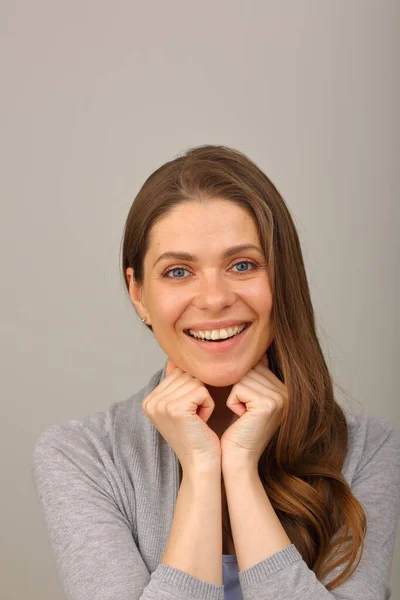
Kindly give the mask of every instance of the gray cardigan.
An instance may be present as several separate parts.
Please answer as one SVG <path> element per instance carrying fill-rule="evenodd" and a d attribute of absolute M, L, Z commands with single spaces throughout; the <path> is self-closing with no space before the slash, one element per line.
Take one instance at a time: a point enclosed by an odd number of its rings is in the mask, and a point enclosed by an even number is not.
<path fill-rule="evenodd" d="M 235 555 L 222 555 L 224 585 L 211 584 L 161 562 L 172 522 L 179 488 L 179 462 L 175 453 L 141 409 L 143 398 L 165 378 L 166 364 L 151 377 L 147 385 L 125 400 L 111 404 L 106 410 L 50 426 L 37 438 L 32 455 L 32 476 L 44 518 L 59 578 L 68 600 L 299 600 L 388 600 L 390 596 L 389 582 L 395 542 L 396 528 L 400 510 L 400 433 L 384 419 L 353 412 L 343 406 L 349 426 L 350 443 L 342 471 L 353 492 L 366 510 L 368 528 L 363 556 L 357 570 L 345 584 L 329 593 L 324 585 L 343 569 L 343 565 L 330 573 L 324 582 L 319 582 L 293 544 L 243 571 L 238 571 Z"/>

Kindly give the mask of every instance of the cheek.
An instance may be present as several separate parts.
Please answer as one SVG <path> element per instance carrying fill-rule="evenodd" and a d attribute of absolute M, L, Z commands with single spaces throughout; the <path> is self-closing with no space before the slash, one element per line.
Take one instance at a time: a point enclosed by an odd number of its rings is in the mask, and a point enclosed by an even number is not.
<path fill-rule="evenodd" d="M 266 289 L 265 285 L 255 285 L 253 286 L 249 285 L 243 293 L 242 296 L 243 300 L 250 306 L 258 313 L 263 315 L 268 314 L 272 311 L 272 296 L 269 288 Z"/>
<path fill-rule="evenodd" d="M 176 322 L 178 322 L 185 309 L 186 305 L 181 295 L 174 293 L 169 293 L 165 291 L 158 294 L 157 298 L 154 304 L 154 314 L 161 325 L 167 330 L 175 327 Z"/>

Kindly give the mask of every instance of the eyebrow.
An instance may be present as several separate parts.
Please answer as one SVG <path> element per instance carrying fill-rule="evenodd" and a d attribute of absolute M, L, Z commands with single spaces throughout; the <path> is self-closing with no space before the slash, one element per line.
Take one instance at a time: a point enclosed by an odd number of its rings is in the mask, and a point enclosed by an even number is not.
<path fill-rule="evenodd" d="M 167 251 L 159 256 L 155 262 L 154 261 L 153 267 L 160 261 L 163 259 L 170 258 L 188 261 L 193 262 L 198 260 L 198 257 L 186 252 L 180 251 Z M 247 243 L 245 244 L 235 245 L 226 249 L 223 253 L 221 258 L 228 258 L 242 251 L 251 249 L 256 250 L 263 255 L 263 251 L 257 246 L 253 244 Z"/>

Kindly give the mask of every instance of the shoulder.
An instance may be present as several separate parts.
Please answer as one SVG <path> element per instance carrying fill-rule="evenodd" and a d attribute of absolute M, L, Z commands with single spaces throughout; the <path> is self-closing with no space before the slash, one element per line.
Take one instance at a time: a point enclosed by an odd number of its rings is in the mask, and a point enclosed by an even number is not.
<path fill-rule="evenodd" d="M 350 484 L 362 472 L 377 468 L 377 465 L 383 465 L 392 469 L 396 472 L 400 472 L 400 432 L 385 418 L 353 411 L 348 408 L 341 407 L 345 414 L 348 425 L 348 446 L 343 468 L 344 475 Z"/>
<path fill-rule="evenodd" d="M 147 394 L 158 385 L 164 370 L 160 369 L 150 379 L 148 383 L 125 400 L 115 402 L 102 411 L 93 412 L 79 418 L 53 424 L 44 429 L 35 440 L 31 456 L 31 467 L 34 471 L 42 464 L 48 461 L 53 461 L 62 455 L 64 459 L 67 455 L 72 460 L 78 456 L 83 460 L 89 456 L 95 457 L 104 464 L 127 451 L 131 455 L 132 447 L 140 436 L 141 444 L 145 435 L 150 434 L 151 424 L 142 410 L 142 403 Z"/>

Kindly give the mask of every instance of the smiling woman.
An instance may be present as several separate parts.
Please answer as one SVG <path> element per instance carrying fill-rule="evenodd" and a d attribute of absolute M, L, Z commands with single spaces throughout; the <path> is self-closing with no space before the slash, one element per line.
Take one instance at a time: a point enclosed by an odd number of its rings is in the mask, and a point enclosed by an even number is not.
<path fill-rule="evenodd" d="M 49 428 L 36 443 L 33 460 L 34 476 L 63 584 L 69 598 L 179 600 L 196 597 L 200 600 L 277 600 L 295 597 L 304 600 L 385 600 L 390 596 L 389 579 L 400 506 L 400 436 L 385 420 L 352 413 L 339 405 L 333 393 L 333 383 L 317 336 L 314 315 L 298 234 L 285 202 L 275 186 L 254 162 L 239 152 L 221 145 L 196 147 L 159 167 L 143 184 L 128 213 L 123 237 L 122 271 L 130 302 L 167 356 L 167 362 L 145 386 L 125 401 L 114 403 L 104 411 Z"/>
<path fill-rule="evenodd" d="M 313 309 L 298 235 L 285 201 L 269 178 L 245 155 L 228 147 L 207 145 L 195 148 L 160 167 L 147 179 L 132 205 L 126 221 L 123 244 L 122 268 L 127 289 L 134 306 L 173 363 L 204 383 L 215 402 L 215 417 L 207 422 L 216 431 L 222 433 L 233 418 L 225 404 L 233 386 L 266 354 L 271 372 L 287 386 L 289 401 L 285 406 L 282 425 L 261 456 L 258 469 L 264 488 L 288 536 L 320 581 L 336 568 L 336 578 L 325 585 L 327 590 L 338 588 L 351 578 L 361 559 L 367 527 L 366 513 L 343 476 L 342 469 L 349 443 L 348 425 L 343 410 L 334 398 L 333 385 L 317 336 Z M 249 324 L 238 337 L 218 344 L 203 341 L 217 336 L 226 318 Z M 188 328 L 198 331 L 200 341 L 185 335 Z M 226 531 L 226 537 L 231 539 L 233 531 Z M 337 571 L 338 565 L 345 565 L 341 573 Z"/>

